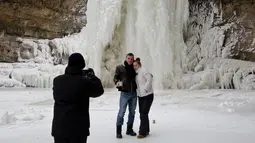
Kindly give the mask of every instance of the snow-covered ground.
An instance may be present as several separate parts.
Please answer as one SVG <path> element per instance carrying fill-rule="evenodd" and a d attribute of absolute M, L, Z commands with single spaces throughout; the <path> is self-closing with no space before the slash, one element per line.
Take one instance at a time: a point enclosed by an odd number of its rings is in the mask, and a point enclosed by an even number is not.
<path fill-rule="evenodd" d="M 147 138 L 143 140 L 139 140 L 134 137 L 125 136 L 122 140 L 115 139 L 115 122 L 118 106 L 118 102 L 119 96 L 115 89 L 106 89 L 105 93 L 102 97 L 95 99 L 91 99 L 91 135 L 88 140 L 89 143 L 103 142 L 110 143 L 120 142 L 124 143 L 131 142 L 144 142 L 153 143 L 157 142 L 164 143 L 241 143 L 254 143 L 255 137 L 255 91 L 221 90 L 203 90 L 197 91 L 179 90 L 175 90 L 156 92 L 155 100 L 152 107 L 150 115 L 151 121 L 155 120 L 155 124 L 151 123 L 151 135 Z M 43 89 L 0 89 L 0 143 L 30 143 L 34 142 L 39 143 L 49 143 L 54 141 L 50 134 L 51 130 L 52 110 L 53 103 L 51 90 Z M 134 128 L 137 132 L 139 124 L 139 114 L 137 113 Z"/>

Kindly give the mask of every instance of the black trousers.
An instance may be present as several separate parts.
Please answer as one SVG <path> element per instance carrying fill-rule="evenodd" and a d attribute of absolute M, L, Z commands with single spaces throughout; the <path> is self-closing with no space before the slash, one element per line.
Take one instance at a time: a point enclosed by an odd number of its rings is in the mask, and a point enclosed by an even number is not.
<path fill-rule="evenodd" d="M 87 143 L 87 137 L 82 137 L 84 138 L 54 138 L 54 143 Z"/>
<path fill-rule="evenodd" d="M 150 94 L 150 95 L 143 97 L 139 97 L 139 106 L 140 120 L 140 124 L 139 135 L 141 135 L 146 136 L 150 131 L 149 119 L 149 115 L 148 115 L 153 101 L 154 99 L 154 94 Z"/>

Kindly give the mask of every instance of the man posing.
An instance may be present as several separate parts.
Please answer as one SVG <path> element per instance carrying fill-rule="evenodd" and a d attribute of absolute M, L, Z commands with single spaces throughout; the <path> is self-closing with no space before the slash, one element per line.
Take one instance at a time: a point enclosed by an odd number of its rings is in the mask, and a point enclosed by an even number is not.
<path fill-rule="evenodd" d="M 124 115 L 126 111 L 126 107 L 129 106 L 129 111 L 126 134 L 132 136 L 136 136 L 136 134 L 133 130 L 133 124 L 135 116 L 135 112 L 137 104 L 137 99 L 136 90 L 137 86 L 135 80 L 136 73 L 133 67 L 134 57 L 135 56 L 131 53 L 130 53 L 126 55 L 126 59 L 124 63 L 125 64 L 118 65 L 116 68 L 114 79 L 115 84 L 119 91 L 121 91 L 119 105 L 119 111 L 117 117 L 116 133 L 117 133 L 116 137 L 118 138 L 122 138 L 122 133 L 121 133 L 124 120 Z"/>

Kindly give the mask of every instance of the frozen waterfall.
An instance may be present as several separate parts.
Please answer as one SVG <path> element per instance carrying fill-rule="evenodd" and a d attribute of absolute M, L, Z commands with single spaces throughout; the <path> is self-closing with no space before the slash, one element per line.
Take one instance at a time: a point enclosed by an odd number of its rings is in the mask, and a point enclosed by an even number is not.
<path fill-rule="evenodd" d="M 208 10 L 207 3 L 202 3 L 199 7 L 193 6 L 189 6 L 189 0 L 89 0 L 87 7 L 87 25 L 78 33 L 61 38 L 57 38 L 52 40 L 25 40 L 19 39 L 24 45 L 28 45 L 29 49 L 23 49 L 22 57 L 33 57 L 31 65 L 15 64 L 0 65 L 0 82 L 0 86 L 14 87 L 18 86 L 41 87 L 47 88 L 51 87 L 53 78 L 59 74 L 63 73 L 65 67 L 61 65 L 55 66 L 51 65 L 56 61 L 65 61 L 69 55 L 75 52 L 83 53 L 88 67 L 94 68 L 96 75 L 100 77 L 105 87 L 113 87 L 113 78 L 116 66 L 123 63 L 126 54 L 130 52 L 134 53 L 136 57 L 140 57 L 143 65 L 146 68 L 154 75 L 154 88 L 159 90 L 171 88 L 180 89 L 230 88 L 235 89 L 255 89 L 255 63 L 244 61 L 231 59 L 227 59 L 231 53 L 231 49 L 238 40 L 235 36 L 223 46 L 225 36 L 224 32 L 230 28 L 233 24 L 227 24 L 223 26 L 212 27 L 215 12 L 220 14 L 216 17 L 221 17 L 223 13 L 217 12 L 218 8 L 213 3 L 209 3 L 212 8 Z M 25 72 L 19 72 L 21 67 Z M 49 65 L 41 65 L 46 62 Z M 1 68 L 5 66 L 13 68 Z"/>
<path fill-rule="evenodd" d="M 109 43 L 114 43 L 109 48 L 119 48 L 115 51 L 120 53 L 108 53 L 110 57 L 114 58 L 114 55 L 119 55 L 117 61 L 119 62 L 112 62 L 111 68 L 116 68 L 114 64 L 122 62 L 125 58 L 125 54 L 129 52 L 134 53 L 136 57 L 140 57 L 144 66 L 152 72 L 154 76 L 154 86 L 159 89 L 173 85 L 173 78 L 175 78 L 182 74 L 185 68 L 184 49 L 186 48 L 183 39 L 183 30 L 185 27 L 188 17 L 188 0 L 107 0 L 95 0 L 91 1 L 88 1 L 87 17 L 88 23 L 84 28 L 80 34 L 83 41 L 77 49 L 81 50 L 80 52 L 84 54 L 89 67 L 94 68 L 97 74 L 104 78 L 106 72 L 101 72 L 103 68 L 102 64 L 103 60 L 101 58 L 108 55 L 103 55 L 105 49 Z M 119 38 L 112 38 L 117 35 Z M 113 80 L 109 78 L 108 80 Z"/>

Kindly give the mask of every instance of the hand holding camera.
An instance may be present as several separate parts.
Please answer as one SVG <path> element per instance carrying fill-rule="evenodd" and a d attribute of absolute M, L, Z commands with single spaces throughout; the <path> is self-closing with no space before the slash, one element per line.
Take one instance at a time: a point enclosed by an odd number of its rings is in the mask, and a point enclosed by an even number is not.
<path fill-rule="evenodd" d="M 91 68 L 86 69 L 88 70 L 83 70 L 83 76 L 91 78 L 95 76 L 95 73 L 93 69 Z"/>
<path fill-rule="evenodd" d="M 123 86 L 123 82 L 121 81 L 120 81 L 116 83 L 116 87 L 122 87 Z"/>
<path fill-rule="evenodd" d="M 123 85 L 123 82 L 122 81 L 118 81 L 116 84 L 116 88 L 119 90 L 121 90 Z"/>

